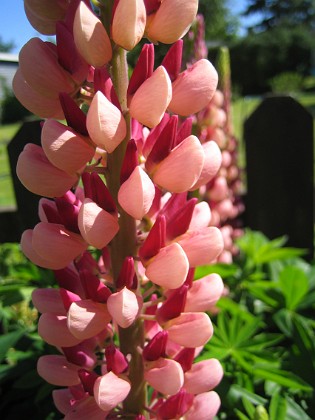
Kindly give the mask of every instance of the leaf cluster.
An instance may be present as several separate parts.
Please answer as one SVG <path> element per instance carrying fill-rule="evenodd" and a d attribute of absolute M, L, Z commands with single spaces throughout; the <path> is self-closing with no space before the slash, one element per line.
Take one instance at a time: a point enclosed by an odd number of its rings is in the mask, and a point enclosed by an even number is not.
<path fill-rule="evenodd" d="M 260 419 L 282 420 L 311 419 L 314 412 L 315 366 L 314 310 L 315 306 L 315 267 L 305 262 L 301 257 L 304 251 L 300 249 L 285 247 L 286 238 L 280 238 L 270 241 L 261 233 L 248 230 L 238 242 L 240 254 L 234 264 L 225 266 L 221 264 L 196 270 L 198 277 L 210 272 L 219 272 L 223 278 L 229 293 L 218 302 L 218 314 L 212 317 L 215 325 L 213 338 L 209 342 L 201 358 L 215 357 L 221 361 L 225 372 L 224 378 L 218 389 L 222 402 L 222 408 L 218 418 L 249 420 Z"/>

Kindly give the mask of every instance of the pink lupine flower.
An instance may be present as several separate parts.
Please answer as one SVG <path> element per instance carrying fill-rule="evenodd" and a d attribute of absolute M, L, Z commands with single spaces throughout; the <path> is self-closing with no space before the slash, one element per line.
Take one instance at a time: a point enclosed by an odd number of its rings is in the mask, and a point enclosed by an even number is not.
<path fill-rule="evenodd" d="M 184 311 L 187 312 L 201 312 L 208 311 L 214 306 L 221 296 L 224 289 L 224 285 L 222 280 L 220 276 L 214 273 L 209 275 L 198 280 L 194 281 L 191 287 L 188 291 Z"/>
<path fill-rule="evenodd" d="M 185 389 L 181 389 L 177 394 L 170 397 L 158 408 L 158 420 L 166 419 L 170 419 L 181 418 L 188 410 L 193 404 L 194 396 L 188 393 Z"/>
<path fill-rule="evenodd" d="M 111 37 L 115 43 L 127 50 L 132 50 L 140 41 L 143 37 L 146 23 L 146 9 L 143 0 L 119 0 L 114 12 L 113 21 L 112 19 Z"/>
<path fill-rule="evenodd" d="M 196 420 L 194 419 L 203 420 L 212 420 L 216 415 L 220 407 L 221 403 L 220 399 L 217 393 L 213 391 L 209 391 L 211 392 L 206 392 L 195 396 L 192 407 L 187 412 L 184 417 L 185 420 Z"/>
<path fill-rule="evenodd" d="M 75 44 L 79 52 L 86 61 L 91 65 L 95 67 L 102 67 L 110 61 L 112 57 L 112 49 L 110 40 L 106 31 L 102 23 L 85 3 L 81 1 L 77 9 L 74 20 L 73 32 Z"/>
<path fill-rule="evenodd" d="M 88 138 L 85 138 L 70 128 L 52 119 L 47 119 L 42 128 L 41 143 L 46 156 L 53 165 L 66 172 L 71 174 L 76 172 L 83 168 L 93 157 L 95 152 L 95 148 L 91 143 Z"/>
<path fill-rule="evenodd" d="M 32 242 L 33 247 L 36 253 L 48 261 L 60 261 L 60 265 L 66 266 L 74 259 L 82 254 L 87 247 L 86 242 L 81 237 L 81 236 L 66 229 L 61 225 L 44 222 L 40 222 L 35 227 L 33 231 Z"/>
<path fill-rule="evenodd" d="M 221 166 L 222 161 L 222 157 L 220 149 L 218 145 L 213 141 L 209 141 L 202 144 L 202 146 L 205 156 L 204 162 L 200 176 L 196 183 L 191 187 L 191 190 L 195 190 L 199 188 L 203 185 L 206 185 L 218 172 Z"/>
<path fill-rule="evenodd" d="M 184 376 L 183 371 L 180 364 L 174 360 L 170 359 L 160 358 L 158 360 L 150 362 L 145 362 L 145 368 L 144 379 L 157 391 L 162 393 L 166 395 L 173 395 L 177 393 L 183 385 L 184 381 Z"/>
<path fill-rule="evenodd" d="M 212 227 L 206 227 L 199 230 L 195 231 L 188 232 L 176 240 L 181 246 L 186 254 L 189 261 L 190 267 L 195 267 L 199 265 L 204 265 L 209 264 L 214 261 L 217 256 L 222 252 L 223 248 L 223 241 L 222 236 L 218 228 Z"/>
<path fill-rule="evenodd" d="M 54 385 L 59 386 L 71 386 L 80 384 L 80 379 L 78 375 L 79 366 L 69 363 L 63 355 L 44 355 L 39 358 L 37 364 L 37 371 L 40 376 L 47 382 Z"/>
<path fill-rule="evenodd" d="M 164 43 L 169 44 L 173 43 L 184 36 L 187 32 L 196 15 L 198 6 L 198 0 L 164 0 L 156 12 L 149 17 L 146 30 L 146 35 L 153 43 L 158 41 Z"/>
<path fill-rule="evenodd" d="M 165 324 L 164 329 L 169 333 L 169 339 L 182 346 L 187 347 L 193 347 L 193 348 L 205 345 L 212 336 L 213 332 L 213 328 L 209 316 L 205 313 L 191 313 L 185 312 L 176 318 L 172 319 Z"/>
<path fill-rule="evenodd" d="M 87 197 L 81 205 L 78 217 L 78 224 L 82 236 L 88 243 L 97 248 L 100 249 L 106 246 L 113 238 L 119 230 L 119 227 L 117 215 L 114 215 L 104 210 Z"/>
<path fill-rule="evenodd" d="M 65 194 L 78 180 L 78 176 L 73 174 L 69 174 L 55 167 L 47 158 L 42 148 L 34 144 L 29 143 L 24 148 L 18 159 L 16 171 L 20 180 L 26 188 L 35 194 L 48 197 L 59 197 Z"/>
<path fill-rule="evenodd" d="M 213 184 L 211 187 L 211 199 L 218 202 L 223 200 L 228 197 L 229 191 L 228 185 L 227 182 L 226 177 L 222 176 L 219 176 L 214 179 Z"/>
<path fill-rule="evenodd" d="M 67 315 L 59 292 L 59 289 L 55 288 L 41 288 L 39 289 L 34 289 L 32 293 L 32 302 L 38 312 L 43 313 L 53 313 L 63 315 Z"/>
<path fill-rule="evenodd" d="M 155 189 L 154 185 L 149 177 L 145 171 L 138 165 L 133 171 L 130 176 L 121 186 L 118 193 L 118 201 L 121 206 L 126 212 L 137 220 L 141 220 L 145 214 L 147 214 L 151 207 L 155 194 Z"/>
<path fill-rule="evenodd" d="M 100 409 L 95 400 L 94 397 L 88 396 L 87 395 L 82 398 L 73 402 L 73 398 L 72 401 L 71 408 L 64 413 L 65 415 L 64 420 L 86 420 L 87 418 L 95 420 L 103 420 L 107 413 Z"/>
<path fill-rule="evenodd" d="M 153 283 L 166 288 L 175 289 L 181 286 L 185 281 L 188 271 L 189 265 L 187 257 L 181 246 L 177 243 L 173 243 L 163 248 L 162 248 L 156 256 L 150 260 L 146 268 L 145 274 Z M 176 265 L 172 262 L 176 260 Z"/>
<path fill-rule="evenodd" d="M 153 73 L 138 89 L 132 97 L 129 109 L 130 111 L 130 115 L 144 125 L 152 128 L 159 124 L 172 98 L 172 88 L 170 79 L 164 67 L 160 65 Z"/>
<path fill-rule="evenodd" d="M 118 375 L 127 371 L 128 369 L 128 362 L 126 358 L 123 354 L 115 345 L 111 344 L 105 348 L 106 368 L 108 372 L 111 371 Z"/>
<path fill-rule="evenodd" d="M 194 185 L 200 176 L 205 157 L 202 146 L 196 136 L 191 135 L 184 140 L 170 152 L 170 154 L 158 165 L 153 174 L 153 178 L 154 182 L 172 192 L 180 193 L 186 191 Z"/>
<path fill-rule="evenodd" d="M 59 92 L 73 92 L 75 88 L 75 84 L 71 76 L 66 70 L 62 68 L 58 61 L 57 51 L 55 45 L 47 42 L 45 42 L 38 38 L 31 38 L 22 48 L 19 54 L 19 58 L 20 68 L 23 76 L 32 89 L 44 96 L 53 99 L 57 99 Z"/>
<path fill-rule="evenodd" d="M 208 359 L 193 364 L 190 370 L 185 373 L 184 387 L 186 391 L 192 394 L 200 394 L 204 392 L 210 391 L 218 385 L 222 379 L 223 375 L 223 371 L 222 367 L 220 363 L 217 359 Z"/>
<path fill-rule="evenodd" d="M 180 74 L 172 84 L 172 99 L 169 105 L 169 109 L 173 112 L 183 116 L 188 116 L 201 110 L 209 103 L 216 89 L 218 81 L 218 75 L 212 64 L 207 59 L 201 59 L 195 63 L 189 68 Z"/>
<path fill-rule="evenodd" d="M 129 327 L 133 323 L 137 316 L 139 309 L 139 305 L 138 300 L 135 293 L 124 287 L 123 289 L 113 294 L 108 298 L 107 305 L 108 310 L 114 320 L 120 327 L 125 328 Z"/>
<path fill-rule="evenodd" d="M 148 344 L 144 347 L 142 355 L 145 360 L 149 361 L 153 361 L 158 359 L 161 357 L 165 357 L 166 346 L 168 337 L 168 333 L 165 331 L 160 331 L 152 338 Z"/>
<path fill-rule="evenodd" d="M 41 33 L 45 35 L 51 35 L 55 34 L 55 30 L 56 22 L 64 19 L 69 3 L 67 0 L 62 0 L 57 2 L 53 2 L 49 0 L 24 0 L 24 8 L 28 19 L 34 28 Z"/>
<path fill-rule="evenodd" d="M 67 317 L 65 316 L 46 312 L 40 316 L 38 324 L 38 333 L 47 343 L 56 347 L 69 347 L 74 346 L 80 342 L 81 340 L 73 336 L 70 332 L 67 326 Z"/>
<path fill-rule="evenodd" d="M 204 202 L 201 202 L 197 203 L 194 209 L 190 224 L 189 225 L 188 229 L 191 230 L 197 230 L 201 228 L 209 226 L 211 219 L 211 210 L 208 203 Z"/>
<path fill-rule="evenodd" d="M 46 97 L 42 95 L 37 91 L 30 86 L 25 79 L 20 68 L 18 68 L 14 76 L 12 84 L 13 90 L 15 95 L 19 101 L 26 108 L 33 113 L 43 118 L 49 118 L 64 119 L 64 114 L 61 105 L 58 98 L 52 98 Z"/>
<path fill-rule="evenodd" d="M 112 153 L 125 137 L 127 132 L 127 128 L 125 120 L 120 110 L 108 100 L 104 94 L 100 91 L 97 91 L 91 103 L 87 116 L 87 128 L 92 141 L 99 147 L 105 149 L 108 153 Z"/>
<path fill-rule="evenodd" d="M 70 331 L 74 336 L 82 340 L 90 338 L 96 335 L 105 329 L 107 324 L 111 321 L 111 317 L 107 308 L 105 304 L 98 303 L 88 299 L 89 300 L 83 300 L 72 303 L 68 311 L 68 319 L 67 324 Z"/>
<path fill-rule="evenodd" d="M 73 400 L 73 396 L 70 390 L 70 388 L 62 388 L 60 389 L 56 389 L 52 391 L 52 396 L 54 404 L 58 411 L 62 413 L 62 414 L 66 414 L 71 408 L 71 400 Z"/>
<path fill-rule="evenodd" d="M 110 411 L 126 398 L 129 393 L 131 388 L 130 384 L 127 380 L 120 377 L 116 375 L 112 372 L 109 372 L 104 375 L 98 378 L 95 383 L 94 388 L 94 395 L 96 402 L 100 408 L 104 411 Z"/>

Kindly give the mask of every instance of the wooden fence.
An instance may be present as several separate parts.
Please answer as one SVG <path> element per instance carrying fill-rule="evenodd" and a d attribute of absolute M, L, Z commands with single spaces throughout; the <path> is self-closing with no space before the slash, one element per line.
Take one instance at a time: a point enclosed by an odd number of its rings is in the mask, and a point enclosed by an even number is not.
<path fill-rule="evenodd" d="M 244 225 L 262 232 L 271 239 L 285 234 L 289 237 L 288 245 L 308 249 L 308 257 L 313 258 L 314 210 L 313 151 L 313 118 L 300 104 L 290 97 L 279 97 L 267 97 L 246 121 L 244 127 L 244 135 L 246 148 L 247 176 L 247 193 L 244 198 L 246 209 L 243 218 Z M 19 181 L 16 175 L 15 170 L 17 159 L 26 144 L 30 142 L 40 144 L 40 121 L 35 121 L 24 124 L 8 146 L 8 150 L 17 205 L 17 211 L 5 211 L 0 213 L 0 243 L 7 242 L 18 242 L 23 231 L 28 228 L 32 228 L 38 221 L 37 212 L 39 197 L 26 190 Z"/>

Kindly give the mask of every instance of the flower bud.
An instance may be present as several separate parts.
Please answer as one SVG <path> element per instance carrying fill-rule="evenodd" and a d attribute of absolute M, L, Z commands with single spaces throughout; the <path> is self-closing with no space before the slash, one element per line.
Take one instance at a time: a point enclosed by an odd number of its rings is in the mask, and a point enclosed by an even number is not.
<path fill-rule="evenodd" d="M 80 379 L 78 375 L 79 366 L 69 363 L 63 355 L 44 355 L 39 358 L 37 364 L 37 371 L 39 375 L 47 382 L 53 385 L 60 386 L 72 386 L 80 384 Z"/>
<path fill-rule="evenodd" d="M 148 22 L 146 32 L 148 38 L 153 42 L 158 41 L 167 44 L 172 44 L 184 36 L 189 29 L 196 15 L 198 7 L 198 0 L 164 0 L 155 14 L 153 14 Z"/>
<path fill-rule="evenodd" d="M 172 99 L 169 105 L 169 109 L 173 112 L 182 116 L 187 116 L 196 113 L 205 107 L 210 101 L 216 89 L 218 81 L 218 75 L 212 64 L 207 59 L 201 59 L 179 75 L 176 80 L 172 84 Z"/>
<path fill-rule="evenodd" d="M 73 33 L 76 46 L 79 52 L 86 61 L 91 65 L 95 67 L 102 67 L 112 59 L 112 52 L 111 43 L 105 28 L 102 23 L 82 0 L 77 9 L 74 20 Z"/>
<path fill-rule="evenodd" d="M 119 190 L 118 195 L 118 201 L 122 208 L 130 215 L 137 220 L 141 220 L 145 214 L 147 214 L 151 207 L 155 194 L 155 189 L 154 185 L 149 177 L 143 169 L 138 165 L 133 171 L 129 178 L 122 184 Z"/>
<path fill-rule="evenodd" d="M 92 140 L 96 145 L 110 153 L 112 153 L 123 140 L 126 136 L 127 128 L 125 120 L 120 110 L 108 100 L 102 92 L 98 91 L 95 95 L 91 103 L 87 116 L 87 129 Z"/>
<path fill-rule="evenodd" d="M 42 148 L 34 144 L 29 143 L 24 148 L 18 159 L 16 170 L 18 176 L 23 185 L 30 191 L 39 195 L 53 198 L 62 196 L 77 182 L 78 178 L 77 175 L 69 174 L 55 167 L 47 158 Z"/>
<path fill-rule="evenodd" d="M 151 128 L 156 126 L 161 120 L 170 102 L 172 95 L 171 81 L 164 67 L 160 66 L 153 72 L 152 76 L 145 80 L 135 93 L 130 104 L 130 115 L 141 123 Z"/>
<path fill-rule="evenodd" d="M 144 33 L 146 21 L 146 11 L 143 0 L 119 0 L 119 1 L 115 10 L 112 23 L 111 35 L 114 42 L 120 46 L 127 50 L 132 50 L 139 42 L 142 38 Z"/>
<path fill-rule="evenodd" d="M 96 402 L 100 408 L 104 411 L 109 411 L 116 407 L 120 403 L 126 398 L 130 391 L 131 387 L 129 383 L 125 380 L 119 377 L 112 372 L 109 372 L 97 379 L 94 385 L 94 395 Z"/>
<path fill-rule="evenodd" d="M 119 226 L 117 217 L 105 211 L 90 199 L 85 199 L 80 209 L 78 217 L 78 224 L 82 237 L 91 245 L 99 249 L 101 249 L 109 243 L 117 233 L 119 229 Z"/>

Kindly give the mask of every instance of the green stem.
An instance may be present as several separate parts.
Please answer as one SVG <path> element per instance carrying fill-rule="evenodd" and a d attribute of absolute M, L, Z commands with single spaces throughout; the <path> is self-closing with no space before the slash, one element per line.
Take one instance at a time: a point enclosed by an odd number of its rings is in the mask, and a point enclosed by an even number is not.
<path fill-rule="evenodd" d="M 128 69 L 126 51 L 121 48 L 116 47 L 113 52 L 113 56 L 110 69 L 113 83 L 117 95 L 127 124 L 127 135 L 123 142 L 117 147 L 113 153 L 108 154 L 107 167 L 108 171 L 106 176 L 107 184 L 112 196 L 116 202 L 120 215 L 119 220 L 120 230 L 111 243 L 111 260 L 113 277 L 116 282 L 124 260 L 128 256 L 134 256 L 136 253 L 136 225 L 135 220 L 120 207 L 117 198 L 120 185 L 120 173 L 127 145 L 131 135 L 131 128 L 130 117 L 127 105 Z M 129 370 L 129 377 L 131 384 L 131 390 L 128 396 L 123 403 L 125 414 L 142 414 L 146 404 L 146 389 L 144 379 L 144 374 L 142 357 L 138 351 L 138 347 L 143 347 L 144 343 L 144 327 L 143 320 L 139 319 L 127 328 L 119 328 L 119 334 L 120 350 L 126 355 L 130 355 Z"/>

